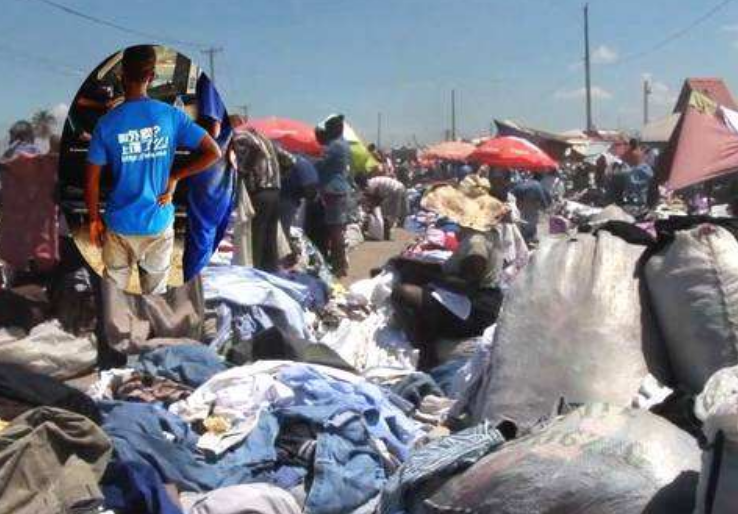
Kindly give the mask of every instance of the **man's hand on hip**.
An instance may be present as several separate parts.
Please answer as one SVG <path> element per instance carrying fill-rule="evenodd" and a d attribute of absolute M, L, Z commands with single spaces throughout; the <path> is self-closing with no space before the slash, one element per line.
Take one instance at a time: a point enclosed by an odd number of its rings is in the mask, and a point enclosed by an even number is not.
<path fill-rule="evenodd" d="M 176 178 L 170 177 L 168 183 L 165 193 L 158 197 L 158 203 L 161 207 L 172 203 L 174 194 L 176 189 L 177 183 L 178 182 Z"/>
<path fill-rule="evenodd" d="M 102 247 L 104 238 L 105 228 L 102 220 L 98 218 L 91 221 L 89 225 L 89 232 L 90 240 L 93 245 L 97 247 Z"/>

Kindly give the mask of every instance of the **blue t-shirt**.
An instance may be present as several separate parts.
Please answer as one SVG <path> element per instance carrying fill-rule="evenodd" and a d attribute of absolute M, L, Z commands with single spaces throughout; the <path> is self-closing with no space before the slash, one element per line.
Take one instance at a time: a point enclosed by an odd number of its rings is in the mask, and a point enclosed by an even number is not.
<path fill-rule="evenodd" d="M 305 188 L 317 185 L 319 181 L 318 173 L 315 167 L 310 160 L 300 154 L 295 157 L 295 163 L 291 169 L 286 179 L 282 181 L 281 190 L 281 194 L 282 198 L 290 200 L 298 200 L 303 197 Z"/>
<path fill-rule="evenodd" d="M 170 227 L 174 220 L 174 207 L 172 203 L 162 207 L 158 205 L 157 198 L 165 192 L 177 147 L 196 149 L 205 135 L 205 131 L 194 123 L 186 113 L 165 103 L 147 98 L 125 102 L 100 119 L 95 128 L 88 152 L 88 162 L 101 166 L 108 165 L 112 173 L 113 187 L 106 203 L 105 223 L 111 231 L 124 235 L 156 235 Z"/>
<path fill-rule="evenodd" d="M 341 137 L 332 141 L 325 147 L 323 157 L 314 163 L 318 173 L 322 190 L 328 193 L 335 194 L 343 194 L 348 193 L 351 189 L 348 180 L 348 173 L 350 164 L 351 152 L 349 143 Z"/>

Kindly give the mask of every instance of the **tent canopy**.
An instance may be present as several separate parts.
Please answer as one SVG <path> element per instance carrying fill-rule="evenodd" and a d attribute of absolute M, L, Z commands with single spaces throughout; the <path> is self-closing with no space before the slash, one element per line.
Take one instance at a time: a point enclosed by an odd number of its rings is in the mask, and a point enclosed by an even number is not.
<path fill-rule="evenodd" d="M 662 171 L 666 173 L 664 182 L 669 189 L 677 190 L 737 172 L 738 168 L 738 112 L 720 105 L 701 93 L 694 92 L 686 109 L 682 115 L 670 142 Z"/>

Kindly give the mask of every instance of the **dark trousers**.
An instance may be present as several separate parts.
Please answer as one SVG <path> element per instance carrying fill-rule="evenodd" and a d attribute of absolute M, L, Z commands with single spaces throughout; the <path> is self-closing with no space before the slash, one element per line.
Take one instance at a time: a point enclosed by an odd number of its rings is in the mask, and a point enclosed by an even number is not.
<path fill-rule="evenodd" d="M 252 226 L 253 259 L 254 267 L 268 272 L 277 271 L 279 258 L 278 253 L 277 233 L 280 216 L 279 205 L 279 189 L 268 189 L 250 194 L 255 213 Z"/>

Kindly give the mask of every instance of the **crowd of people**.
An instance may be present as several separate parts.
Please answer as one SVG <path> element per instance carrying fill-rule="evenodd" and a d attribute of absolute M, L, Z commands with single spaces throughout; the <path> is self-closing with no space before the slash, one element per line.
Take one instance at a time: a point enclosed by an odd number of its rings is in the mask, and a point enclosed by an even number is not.
<path fill-rule="evenodd" d="M 734 462 L 735 420 L 738 353 L 732 310 L 738 302 L 736 220 L 714 215 L 714 203 L 734 199 L 730 185 L 710 184 L 668 196 L 658 186 L 659 154 L 633 139 L 624 150 L 559 164 L 557 169 L 427 159 L 410 151 L 399 157 L 370 145 L 359 167 L 343 114 L 330 115 L 313 129 L 319 153 L 292 151 L 255 128 L 245 116 L 230 115 L 208 76 L 198 75 L 193 117 L 182 106 L 149 98 L 158 55 L 151 46 L 135 46 L 122 52 L 119 86 L 83 87 L 74 110 L 81 123 L 71 134 L 85 145 L 85 232 L 102 251 L 104 272 L 98 276 L 62 227 L 55 184 L 59 140 L 42 152 L 32 123 L 16 122 L 0 164 L 2 206 L 0 227 L 0 513 L 229 514 L 312 514 L 438 512 L 589 512 L 594 504 L 613 514 L 691 512 L 694 503 L 732 502 L 731 468 L 721 473 L 711 459 Z M 340 280 L 348 274 L 348 228 L 357 226 L 375 239 L 392 240 L 398 228 L 413 234 L 412 242 L 350 285 Z M 169 287 L 177 212 L 184 213 L 183 265 L 185 285 Z M 139 273 L 142 295 L 124 291 L 134 270 Z"/>

